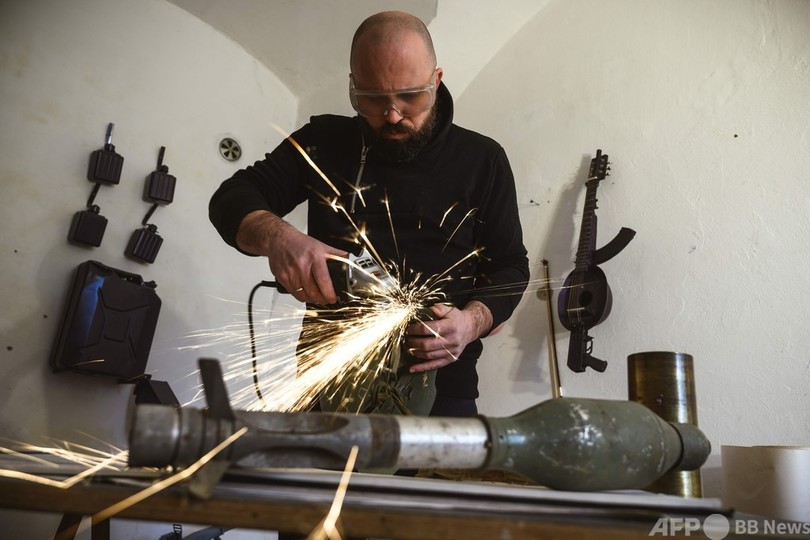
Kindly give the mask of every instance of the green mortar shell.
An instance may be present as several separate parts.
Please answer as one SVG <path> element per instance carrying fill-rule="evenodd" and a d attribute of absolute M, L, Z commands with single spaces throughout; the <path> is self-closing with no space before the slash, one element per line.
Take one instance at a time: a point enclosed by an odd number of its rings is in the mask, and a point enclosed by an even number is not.
<path fill-rule="evenodd" d="M 696 468 L 704 464 L 710 452 L 710 443 L 698 428 L 692 425 L 667 423 L 645 406 L 634 402 L 569 398 L 560 398 L 546 401 L 509 418 L 484 418 L 490 436 L 491 446 L 485 469 L 511 471 L 554 489 L 578 491 L 591 491 L 611 489 L 643 489 L 673 468 Z"/>

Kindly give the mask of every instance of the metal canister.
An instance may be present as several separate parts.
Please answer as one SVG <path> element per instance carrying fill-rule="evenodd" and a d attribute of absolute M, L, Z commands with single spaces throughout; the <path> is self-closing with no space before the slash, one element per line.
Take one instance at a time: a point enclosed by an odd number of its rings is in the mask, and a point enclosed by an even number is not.
<path fill-rule="evenodd" d="M 653 411 L 665 421 L 698 425 L 693 357 L 687 353 L 658 351 L 649 351 L 628 355 L 628 399 L 640 403 Z M 688 497 L 702 497 L 702 483 L 699 469 L 692 471 L 671 471 L 649 486 L 645 490 L 657 493 L 662 493 Z"/>

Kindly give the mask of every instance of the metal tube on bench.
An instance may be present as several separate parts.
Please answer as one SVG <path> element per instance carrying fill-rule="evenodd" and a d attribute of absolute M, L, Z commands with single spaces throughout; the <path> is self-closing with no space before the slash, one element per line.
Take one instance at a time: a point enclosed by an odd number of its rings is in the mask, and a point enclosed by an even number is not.
<path fill-rule="evenodd" d="M 356 465 L 359 469 L 406 468 L 479 469 L 511 471 L 550 488 L 578 491 L 643 488 L 671 469 L 696 469 L 704 463 L 710 452 L 710 443 L 696 426 L 666 422 L 642 405 L 627 401 L 562 398 L 547 400 L 509 418 L 450 418 L 324 413 L 291 413 L 235 411 L 232 419 L 212 418 L 205 410 L 145 404 L 138 405 L 130 435 L 130 466 L 186 467 L 243 426 L 249 431 L 226 449 L 220 459 L 246 467 L 288 467 L 342 469 L 353 445 L 359 448 Z"/>

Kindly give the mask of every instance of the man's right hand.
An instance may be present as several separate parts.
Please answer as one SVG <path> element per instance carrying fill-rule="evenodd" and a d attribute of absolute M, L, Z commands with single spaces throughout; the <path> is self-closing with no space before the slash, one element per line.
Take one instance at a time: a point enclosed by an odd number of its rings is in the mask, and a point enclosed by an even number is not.
<path fill-rule="evenodd" d="M 325 244 L 299 231 L 276 215 L 264 210 L 257 210 L 244 217 L 240 225 L 236 239 L 238 247 L 245 252 L 267 256 L 271 271 L 276 280 L 298 301 L 327 305 L 336 303 L 337 298 L 326 263 L 329 255 L 348 257 L 348 253 Z"/>

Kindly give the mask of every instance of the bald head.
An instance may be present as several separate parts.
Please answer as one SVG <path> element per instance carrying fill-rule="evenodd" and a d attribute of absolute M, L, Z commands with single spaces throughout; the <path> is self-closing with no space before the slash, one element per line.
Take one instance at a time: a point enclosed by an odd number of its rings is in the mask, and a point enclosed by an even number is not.
<path fill-rule="evenodd" d="M 368 18 L 358 28 L 352 42 L 350 65 L 350 91 L 375 95 L 377 101 L 388 99 L 389 106 L 382 115 L 360 116 L 361 125 L 371 146 L 377 147 L 385 158 L 394 162 L 408 161 L 416 157 L 430 139 L 437 121 L 436 108 L 436 90 L 441 83 L 443 70 L 436 65 L 436 58 L 431 37 L 424 23 L 415 16 L 402 12 L 382 12 Z M 423 112 L 404 115 L 403 101 L 413 97 L 413 92 L 429 94 L 431 102 Z"/>
<path fill-rule="evenodd" d="M 352 41 L 350 57 L 350 68 L 353 73 L 358 69 L 358 64 L 364 61 L 366 57 L 380 51 L 387 51 L 405 46 L 417 46 L 420 50 L 412 52 L 417 55 L 421 56 L 426 65 L 430 65 L 432 70 L 436 65 L 436 56 L 431 37 L 424 23 L 418 18 L 408 13 L 396 11 L 387 11 L 370 16 L 359 26 Z"/>

